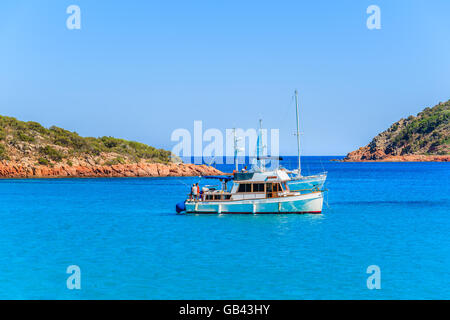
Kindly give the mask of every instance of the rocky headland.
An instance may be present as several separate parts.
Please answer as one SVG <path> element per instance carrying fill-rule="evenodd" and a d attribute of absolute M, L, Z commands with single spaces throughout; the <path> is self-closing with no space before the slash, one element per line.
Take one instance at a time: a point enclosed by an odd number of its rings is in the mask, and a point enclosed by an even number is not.
<path fill-rule="evenodd" d="M 426 108 L 416 116 L 410 116 L 406 119 L 402 119 L 396 122 L 388 129 L 379 134 L 367 145 L 349 153 L 342 161 L 349 162 L 383 161 L 386 162 L 446 162 L 450 161 L 450 100 L 444 103 L 440 103 L 432 108 Z"/>
<path fill-rule="evenodd" d="M 56 127 L 45 128 L 36 122 L 23 122 L 11 117 L 0 116 L 0 178 L 46 178 L 69 177 L 155 177 L 217 175 L 224 173 L 212 167 L 204 165 L 184 164 L 169 151 L 155 148 L 142 143 L 109 137 L 81 137 L 77 133 Z"/>

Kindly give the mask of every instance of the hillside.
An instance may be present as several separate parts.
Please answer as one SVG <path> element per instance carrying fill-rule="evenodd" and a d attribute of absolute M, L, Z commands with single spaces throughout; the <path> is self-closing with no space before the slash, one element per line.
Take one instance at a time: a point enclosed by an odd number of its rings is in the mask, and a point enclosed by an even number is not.
<path fill-rule="evenodd" d="M 81 137 L 76 133 L 54 126 L 46 128 L 36 122 L 23 122 L 11 117 L 0 116 L 0 177 L 37 177 L 60 176 L 181 176 L 220 173 L 214 168 L 184 164 L 176 164 L 171 162 L 172 155 L 170 151 L 155 148 L 142 143 L 109 137 L 94 138 L 90 137 Z"/>
<path fill-rule="evenodd" d="M 343 161 L 450 161 L 450 127 L 449 123 L 450 113 L 450 100 L 444 103 L 441 103 L 431 108 L 427 107 L 416 116 L 410 116 L 406 119 L 402 119 L 394 123 L 390 128 L 376 136 L 368 145 L 348 154 Z"/>

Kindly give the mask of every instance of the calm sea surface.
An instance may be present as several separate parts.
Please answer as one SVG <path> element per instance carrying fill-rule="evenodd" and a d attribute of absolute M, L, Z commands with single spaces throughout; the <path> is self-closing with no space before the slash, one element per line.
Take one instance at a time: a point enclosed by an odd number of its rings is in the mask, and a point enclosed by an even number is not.
<path fill-rule="evenodd" d="M 175 204 L 185 198 L 190 184 L 199 178 L 155 178 L 0 180 L 0 299 L 17 299 L 321 299 L 435 299 L 450 299 L 450 163 L 338 163 L 329 161 L 332 157 L 304 157 L 304 174 L 328 170 L 326 205 L 322 215 L 209 215 L 187 216 L 175 215 Z M 66 285 L 68 265 L 78 265 L 81 269 L 81 290 L 68 290 Z M 381 270 L 381 290 L 368 290 L 366 268 L 377 264 Z M 295 163 L 295 158 L 287 158 L 283 164 L 288 168 Z"/>

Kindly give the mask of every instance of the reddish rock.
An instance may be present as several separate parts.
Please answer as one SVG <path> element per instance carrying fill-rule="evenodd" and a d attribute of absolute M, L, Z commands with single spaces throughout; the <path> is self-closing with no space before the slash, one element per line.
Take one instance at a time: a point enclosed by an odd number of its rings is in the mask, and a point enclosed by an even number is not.
<path fill-rule="evenodd" d="M 389 155 L 377 153 L 371 154 L 367 154 L 361 153 L 357 150 L 350 153 L 341 161 L 348 162 L 376 162 L 374 161 L 383 162 L 450 162 L 450 155 Z"/>
<path fill-rule="evenodd" d="M 42 166 L 28 166 L 20 164 L 2 162 L 0 165 L 0 178 L 38 178 L 61 177 L 158 177 L 181 176 L 216 175 L 224 174 L 215 168 L 203 165 L 183 164 L 158 164 L 150 163 L 122 164 L 107 166 L 75 166 L 71 167 L 66 165 L 52 167 Z"/>

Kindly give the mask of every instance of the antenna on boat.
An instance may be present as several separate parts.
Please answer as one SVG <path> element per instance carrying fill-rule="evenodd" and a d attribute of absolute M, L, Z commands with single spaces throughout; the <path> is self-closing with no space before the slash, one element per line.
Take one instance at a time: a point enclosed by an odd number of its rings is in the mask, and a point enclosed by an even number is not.
<path fill-rule="evenodd" d="M 239 171 L 238 166 L 239 165 L 238 160 L 238 152 L 243 151 L 245 151 L 245 149 L 238 147 L 238 142 L 243 139 L 241 137 L 237 137 L 236 132 L 236 128 L 233 128 L 234 144 L 234 154 L 235 170 L 238 171 Z M 245 160 L 244 161 L 245 163 Z"/>
<path fill-rule="evenodd" d="M 258 165 L 259 169 L 263 172 L 265 171 L 265 162 L 263 158 L 264 154 L 264 149 L 262 131 L 262 119 L 259 119 L 260 128 L 259 129 L 257 145 L 257 157 Z"/>
<path fill-rule="evenodd" d="M 298 92 L 299 91 L 295 90 L 295 97 L 296 109 L 297 127 L 297 134 L 296 132 L 297 137 L 298 155 L 298 176 L 301 176 L 301 159 L 300 140 L 300 136 L 299 125 L 300 127 L 299 120 L 299 115 L 298 96 Z"/>
<path fill-rule="evenodd" d="M 234 155 L 235 169 L 238 173 L 238 161 L 237 156 L 239 149 L 237 145 L 238 141 L 238 139 L 236 135 L 236 128 L 233 128 L 234 142 Z"/>

